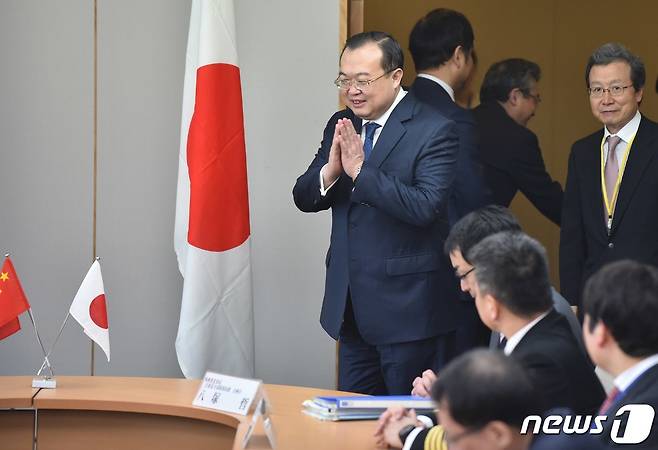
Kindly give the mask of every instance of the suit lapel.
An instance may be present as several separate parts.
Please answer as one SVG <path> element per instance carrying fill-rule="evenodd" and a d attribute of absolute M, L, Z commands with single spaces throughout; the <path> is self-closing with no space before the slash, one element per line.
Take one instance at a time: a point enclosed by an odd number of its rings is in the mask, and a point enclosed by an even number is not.
<path fill-rule="evenodd" d="M 380 167 L 381 165 L 407 131 L 403 122 L 410 119 L 413 115 L 413 112 L 416 102 L 411 93 L 407 93 L 404 97 L 391 113 L 374 147 L 371 155 L 366 164 L 376 167 Z"/>
<path fill-rule="evenodd" d="M 594 217 L 594 221 L 597 225 L 596 230 L 597 235 L 603 240 L 607 240 L 607 232 L 604 207 L 604 202 L 601 187 L 601 175 L 600 171 L 601 161 L 601 157 L 600 144 L 603 137 L 603 129 L 595 135 L 592 151 L 583 152 L 585 160 L 581 167 L 586 171 L 583 174 L 583 180 L 586 180 L 586 184 L 583 189 L 582 196 L 583 199 L 592 199 L 594 200 L 584 202 L 583 208 L 590 209 L 590 216 Z"/>
<path fill-rule="evenodd" d="M 656 136 L 648 127 L 647 120 L 643 117 L 639 128 L 629 153 L 620 188 L 613 218 L 612 233 L 615 232 L 631 200 L 636 189 L 640 183 L 645 171 L 656 152 L 654 143 Z"/>

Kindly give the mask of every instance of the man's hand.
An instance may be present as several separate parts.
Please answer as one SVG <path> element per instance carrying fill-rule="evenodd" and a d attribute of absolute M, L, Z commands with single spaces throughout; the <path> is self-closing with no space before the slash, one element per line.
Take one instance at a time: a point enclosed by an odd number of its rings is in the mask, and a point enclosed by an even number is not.
<path fill-rule="evenodd" d="M 412 409 L 409 410 L 401 407 L 390 407 L 381 415 L 378 421 L 376 430 L 374 434 L 376 441 L 376 445 L 381 448 L 393 447 L 394 448 L 402 448 L 404 443 L 400 441 L 399 434 L 403 427 L 411 424 L 415 426 L 420 425 L 417 420 L 415 411 Z"/>
<path fill-rule="evenodd" d="M 343 170 L 341 159 L 341 151 L 339 143 L 339 131 L 342 126 L 339 120 L 335 127 L 334 135 L 332 141 L 327 165 L 323 169 L 322 174 L 324 187 L 329 187 L 341 174 Z"/>
<path fill-rule="evenodd" d="M 428 369 L 422 373 L 421 377 L 416 377 L 412 383 L 413 387 L 411 394 L 424 397 L 430 397 L 431 390 L 432 384 L 437 380 L 437 376 L 432 370 Z"/>
<path fill-rule="evenodd" d="M 364 161 L 364 157 L 363 144 L 360 137 L 356 132 L 350 119 L 339 119 L 340 128 L 338 128 L 342 167 L 349 177 L 355 180 Z"/>

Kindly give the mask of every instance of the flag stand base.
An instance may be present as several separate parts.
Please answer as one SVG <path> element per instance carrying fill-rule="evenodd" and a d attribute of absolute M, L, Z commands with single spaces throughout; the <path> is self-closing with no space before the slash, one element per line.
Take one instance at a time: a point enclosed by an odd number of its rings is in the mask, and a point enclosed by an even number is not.
<path fill-rule="evenodd" d="M 41 377 L 37 378 L 32 379 L 32 387 L 34 388 L 56 389 L 56 379 L 53 377 Z"/>

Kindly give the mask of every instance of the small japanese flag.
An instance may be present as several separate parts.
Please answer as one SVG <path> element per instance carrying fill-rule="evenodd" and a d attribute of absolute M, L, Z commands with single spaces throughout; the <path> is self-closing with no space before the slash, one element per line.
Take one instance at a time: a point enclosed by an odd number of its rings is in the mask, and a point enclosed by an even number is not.
<path fill-rule="evenodd" d="M 100 265 L 97 259 L 92 265 L 84 279 L 70 307 L 70 313 L 80 324 L 87 335 L 102 348 L 106 355 L 108 362 L 110 361 L 110 350 L 108 320 L 106 303 Z"/>

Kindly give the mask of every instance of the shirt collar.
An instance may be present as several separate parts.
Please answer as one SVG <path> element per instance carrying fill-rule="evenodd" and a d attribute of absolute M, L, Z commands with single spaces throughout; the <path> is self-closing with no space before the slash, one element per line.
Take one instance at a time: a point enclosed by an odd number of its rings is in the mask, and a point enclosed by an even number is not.
<path fill-rule="evenodd" d="M 418 77 L 427 79 L 439 84 L 449 95 L 453 102 L 455 101 L 455 95 L 454 90 L 449 84 L 437 77 L 429 74 L 424 73 L 420 73 L 416 75 Z"/>
<path fill-rule="evenodd" d="M 625 125 L 620 130 L 616 135 L 622 139 L 625 143 L 629 143 L 633 137 L 638 131 L 641 119 L 641 115 L 638 109 L 632 119 Z M 613 135 L 608 131 L 607 127 L 604 127 L 604 141 L 608 136 Z"/>
<path fill-rule="evenodd" d="M 518 344 L 529 331 L 539 322 L 550 313 L 551 309 L 536 318 L 527 324 L 522 328 L 512 335 L 508 340 L 505 346 L 504 351 L 505 355 L 510 355 Z"/>
<path fill-rule="evenodd" d="M 626 390 L 629 386 L 645 372 L 658 363 L 658 353 L 648 357 L 628 369 L 617 376 L 614 380 L 614 385 L 622 392 Z"/>
<path fill-rule="evenodd" d="M 366 124 L 370 122 L 374 122 L 380 125 L 382 130 L 385 125 L 392 112 L 395 108 L 405 96 L 407 93 L 404 89 L 400 88 L 398 93 L 394 101 L 388 109 L 379 118 L 372 120 L 363 120 L 362 125 L 362 130 Z"/>

